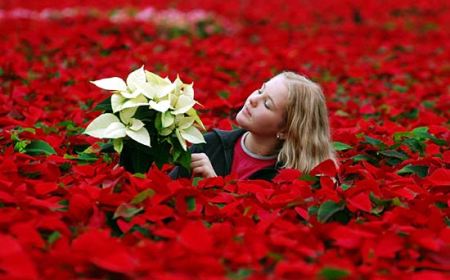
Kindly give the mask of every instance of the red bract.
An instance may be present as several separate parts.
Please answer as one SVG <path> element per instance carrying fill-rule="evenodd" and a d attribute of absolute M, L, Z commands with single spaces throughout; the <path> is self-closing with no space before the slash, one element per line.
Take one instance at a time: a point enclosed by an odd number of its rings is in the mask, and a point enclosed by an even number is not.
<path fill-rule="evenodd" d="M 18 241 L 13 238 L 9 236 L 4 235 L 0 235 L 0 244 L 2 244 L 2 249 L 0 255 L 0 263 L 3 273 L 7 278 L 15 279 L 38 279 L 38 274 L 35 265 L 32 261 L 29 255 L 26 254 L 21 245 Z"/>
<path fill-rule="evenodd" d="M 308 1 L 301 4 L 292 0 L 242 1 L 197 1 L 153 1 L 151 8 L 140 1 L 81 1 L 16 1 L 0 3 L 0 225 L 0 278 L 19 279 L 127 278 L 132 279 L 341 279 L 447 279 L 450 272 L 450 196 L 450 160 L 448 120 L 450 116 L 448 30 L 448 1 L 345 1 Z M 171 180 L 167 173 L 171 167 L 153 168 L 146 174 L 130 174 L 117 165 L 118 156 L 97 140 L 82 133 L 87 124 L 100 113 L 94 107 L 107 97 L 88 82 L 104 77 L 121 77 L 144 64 L 149 71 L 194 83 L 195 95 L 200 103 L 197 107 L 207 128 L 231 129 L 235 124 L 233 118 L 249 94 L 277 72 L 284 70 L 297 71 L 318 82 L 326 95 L 338 165 L 326 160 L 308 174 L 284 168 L 273 181 L 239 180 L 232 175 L 223 178 Z"/>
<path fill-rule="evenodd" d="M 206 254 L 211 253 L 213 249 L 213 238 L 209 235 L 207 230 L 203 224 L 199 222 L 195 222 L 193 223 L 189 223 L 182 229 L 178 238 L 180 243 L 187 249 L 195 253 L 199 253 Z"/>
<path fill-rule="evenodd" d="M 436 169 L 428 178 L 428 181 L 434 186 L 438 187 L 439 186 L 450 186 L 450 171 L 449 169 L 439 168 L 440 169 Z"/>
<path fill-rule="evenodd" d="M 90 231 L 82 234 L 73 241 L 72 246 L 73 254 L 79 255 L 88 261 L 105 270 L 127 274 L 131 274 L 137 266 L 137 262 L 136 260 L 125 246 L 120 243 L 117 239 L 110 237 L 108 232 L 95 230 Z"/>

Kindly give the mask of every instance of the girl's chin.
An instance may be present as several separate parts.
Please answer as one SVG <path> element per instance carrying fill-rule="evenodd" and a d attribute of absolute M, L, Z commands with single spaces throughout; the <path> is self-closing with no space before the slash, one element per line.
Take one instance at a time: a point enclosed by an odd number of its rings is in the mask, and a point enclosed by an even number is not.
<path fill-rule="evenodd" d="M 242 112 L 241 110 L 236 116 L 236 121 L 238 125 L 242 127 L 245 123 L 245 117 L 243 113 Z"/>

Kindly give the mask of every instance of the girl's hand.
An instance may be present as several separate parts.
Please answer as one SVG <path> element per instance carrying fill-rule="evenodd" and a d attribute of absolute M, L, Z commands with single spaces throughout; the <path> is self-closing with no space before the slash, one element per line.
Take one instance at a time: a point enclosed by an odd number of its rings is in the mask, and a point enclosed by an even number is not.
<path fill-rule="evenodd" d="M 193 176 L 200 176 L 205 178 L 216 177 L 217 177 L 217 174 L 216 174 L 208 157 L 205 153 L 193 153 L 191 156 L 191 167 Z"/>

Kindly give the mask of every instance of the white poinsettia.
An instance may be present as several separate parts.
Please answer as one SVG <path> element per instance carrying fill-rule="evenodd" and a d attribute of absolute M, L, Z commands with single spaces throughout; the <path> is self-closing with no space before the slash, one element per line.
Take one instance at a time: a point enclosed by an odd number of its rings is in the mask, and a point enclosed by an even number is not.
<path fill-rule="evenodd" d="M 114 139 L 121 138 L 126 136 L 125 127 L 115 115 L 110 113 L 106 113 L 99 116 L 90 123 L 86 129 L 84 133 L 97 138 L 107 138 Z"/>
<path fill-rule="evenodd" d="M 189 84 L 186 84 L 182 82 L 178 75 L 174 82 L 175 88 L 175 92 L 179 94 L 180 95 L 186 95 L 192 98 L 193 100 L 194 96 L 193 83 Z"/>
<path fill-rule="evenodd" d="M 166 112 L 170 107 L 170 102 L 169 98 L 160 99 L 158 98 L 153 99 L 155 100 L 150 100 L 149 103 L 150 108 L 160 112 Z"/>
<path fill-rule="evenodd" d="M 131 117 L 133 113 L 131 112 L 135 109 L 131 108 L 120 112 L 120 119 L 115 115 L 110 113 L 106 113 L 101 115 L 95 119 L 89 124 L 84 133 L 97 138 L 101 138 L 116 139 L 121 138 L 128 136 L 137 142 L 147 146 L 151 147 L 150 136 L 142 121 Z"/>
<path fill-rule="evenodd" d="M 159 76 L 147 71 L 145 71 L 147 82 L 143 87 L 143 93 L 149 100 L 148 104 L 150 108 L 160 112 L 166 112 L 170 107 L 170 94 L 175 88 L 174 84 L 167 78 L 162 78 Z"/>
<path fill-rule="evenodd" d="M 195 104 L 196 103 L 194 99 L 188 96 L 184 95 L 179 95 L 181 96 L 174 97 L 172 103 L 172 107 L 173 109 L 172 114 L 177 115 L 179 114 L 183 114 L 190 110 Z"/>
<path fill-rule="evenodd" d="M 163 125 L 163 129 L 159 132 L 163 136 L 171 135 L 174 131 L 178 140 L 182 147 L 186 152 L 187 148 L 187 141 L 193 144 L 205 143 L 202 133 L 194 126 L 194 122 L 196 121 L 195 117 L 191 117 L 182 115 L 178 115 L 173 118 L 173 121 L 171 125 L 167 127 L 164 127 L 164 120 L 162 121 Z"/>
<path fill-rule="evenodd" d="M 129 99 L 124 97 L 119 93 L 116 93 L 111 96 L 111 106 L 113 113 L 115 113 L 125 109 L 132 108 L 136 108 L 140 106 L 144 106 L 148 105 L 148 101 L 146 97 L 144 95 L 140 95 L 134 98 Z"/>
<path fill-rule="evenodd" d="M 186 113 L 187 116 L 194 118 L 195 123 L 197 123 L 203 130 L 207 130 L 206 129 L 200 118 L 197 113 L 197 111 L 193 108 L 189 109 Z"/>
<path fill-rule="evenodd" d="M 90 82 L 98 87 L 103 89 L 112 91 L 116 91 L 125 98 L 133 99 L 137 97 L 144 92 L 142 87 L 146 84 L 146 76 L 144 66 L 130 73 L 127 78 L 126 82 L 118 77 L 106 78 Z"/>
<path fill-rule="evenodd" d="M 184 84 L 178 76 L 173 83 L 169 78 L 163 78 L 146 70 L 143 66 L 128 75 L 126 81 L 116 77 L 109 78 L 92 81 L 93 84 L 103 89 L 111 91 L 110 103 L 113 113 L 106 113 L 99 116 L 90 123 L 86 129 L 85 133 L 94 137 L 111 139 L 115 150 L 121 154 L 123 146 L 130 144 L 123 141 L 123 138 L 128 137 L 139 143 L 151 147 L 150 133 L 159 135 L 155 139 L 160 142 L 176 137 L 175 144 L 170 141 L 172 148 L 166 151 L 159 151 L 163 153 L 168 153 L 172 155 L 181 149 L 188 153 L 187 143 L 197 144 L 205 142 L 202 134 L 198 128 L 206 129 L 193 106 L 198 103 L 194 98 L 193 84 Z M 139 108 L 139 115 L 135 115 Z M 142 119 L 135 117 L 140 115 Z"/>
<path fill-rule="evenodd" d="M 175 118 L 172 114 L 171 112 L 167 111 L 161 114 L 161 120 L 162 128 L 166 128 L 170 127 L 174 124 Z"/>
<path fill-rule="evenodd" d="M 172 114 L 176 115 L 179 114 L 184 114 L 194 106 L 196 102 L 194 99 L 194 95 L 193 84 L 185 84 L 180 80 L 178 76 L 174 82 L 175 89 L 171 97 L 171 102 Z"/>
<path fill-rule="evenodd" d="M 187 141 L 193 144 L 204 143 L 205 143 L 205 141 L 201 132 L 193 125 L 195 120 L 193 117 L 181 117 L 178 122 L 175 131 L 177 138 L 184 150 L 187 150 L 187 146 L 186 141 Z"/>

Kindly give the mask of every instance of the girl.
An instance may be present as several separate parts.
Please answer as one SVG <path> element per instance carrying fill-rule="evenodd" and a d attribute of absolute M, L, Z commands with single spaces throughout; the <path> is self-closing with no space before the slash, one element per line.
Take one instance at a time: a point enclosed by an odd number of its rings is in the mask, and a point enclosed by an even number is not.
<path fill-rule="evenodd" d="M 292 72 L 283 72 L 270 79 L 248 97 L 243 107 L 236 116 L 236 121 L 242 128 L 230 131 L 215 130 L 205 135 L 206 144 L 195 145 L 191 147 L 192 156 L 191 173 L 177 166 L 170 174 L 171 178 L 187 177 L 191 175 L 205 177 L 225 176 L 232 173 L 241 179 L 260 179 L 271 180 L 280 168 L 289 168 L 298 169 L 303 173 L 307 173 L 321 162 L 327 159 L 336 160 L 331 140 L 327 110 L 324 96 L 320 86 L 304 77 Z"/>

